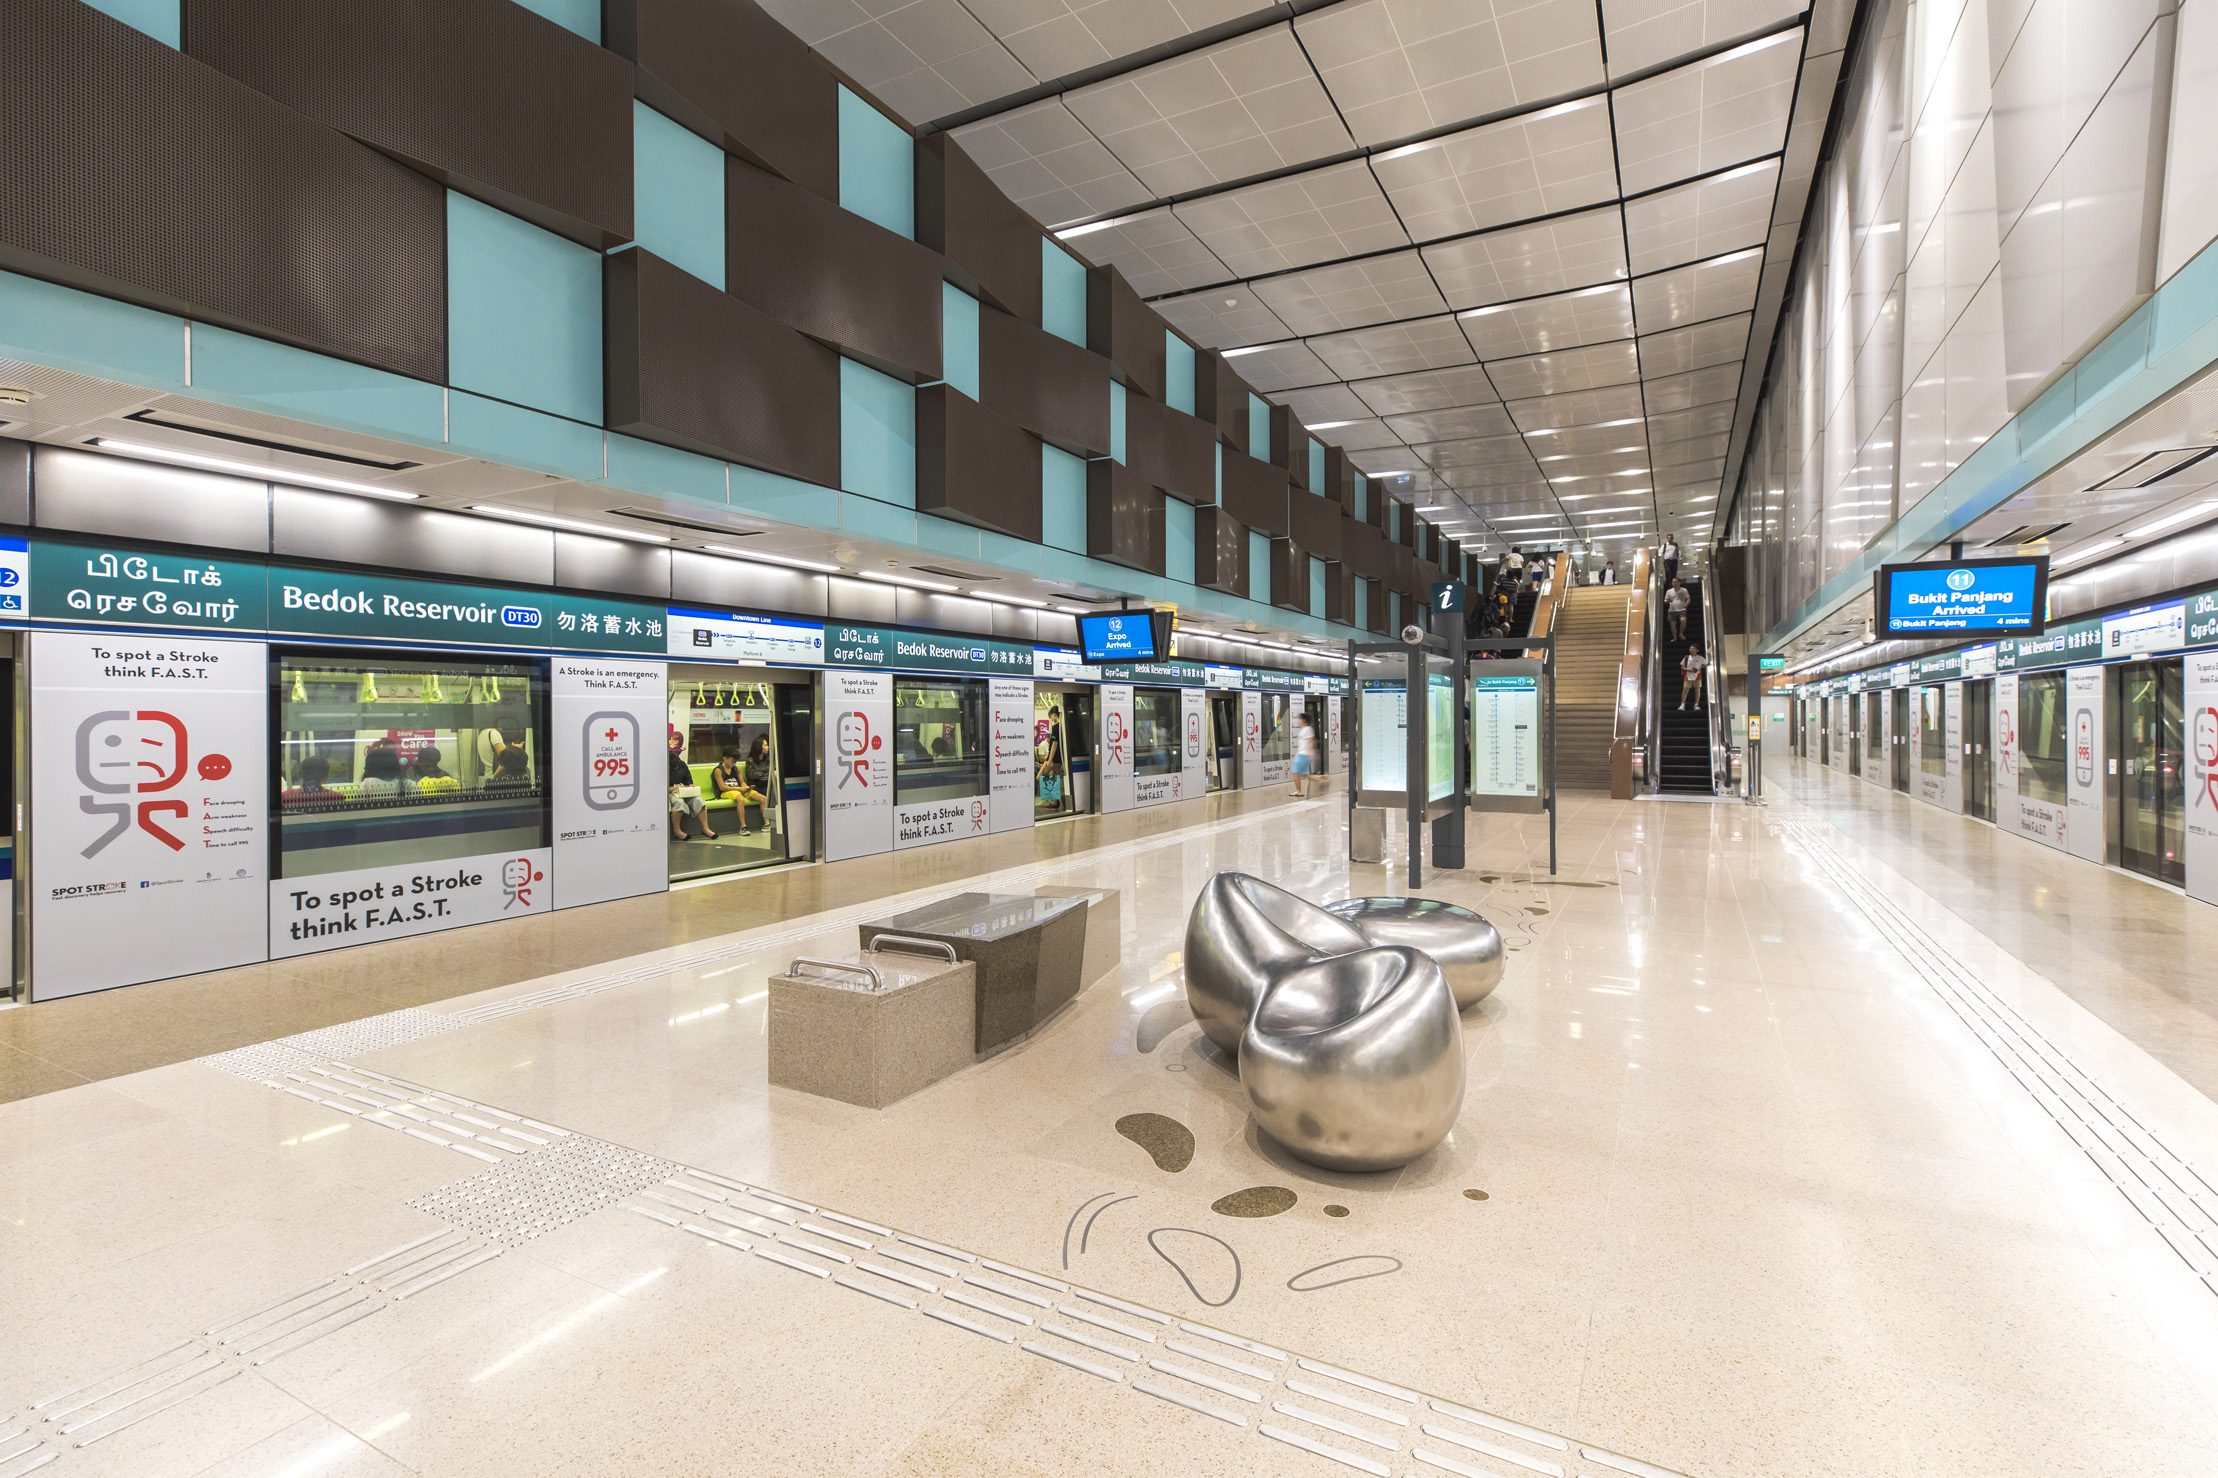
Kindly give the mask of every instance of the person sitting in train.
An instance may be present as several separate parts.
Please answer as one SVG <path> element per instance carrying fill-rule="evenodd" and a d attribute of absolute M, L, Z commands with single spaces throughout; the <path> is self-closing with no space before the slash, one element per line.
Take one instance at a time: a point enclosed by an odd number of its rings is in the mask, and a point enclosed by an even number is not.
<path fill-rule="evenodd" d="M 308 806 L 336 804 L 347 800 L 344 794 L 327 786 L 326 782 L 329 776 L 329 761 L 321 756 L 311 756 L 303 761 L 296 770 L 294 787 L 282 793 L 280 797 L 281 806 L 288 810 Z"/>
<path fill-rule="evenodd" d="M 356 791 L 361 799 L 379 799 L 399 796 L 408 792 L 409 782 L 401 767 L 397 750 L 389 740 L 381 739 L 372 743 L 364 752 L 362 775 Z"/>
<path fill-rule="evenodd" d="M 731 792 L 741 809 L 743 833 L 755 830 L 755 823 L 763 823 L 763 829 L 770 829 L 765 819 L 769 815 L 767 791 L 771 783 L 771 744 L 768 735 L 758 735 L 740 771 L 738 785 Z"/>
<path fill-rule="evenodd" d="M 717 835 L 710 825 L 704 802 L 686 759 L 686 735 L 674 725 L 669 730 L 667 776 L 671 825 L 674 840 L 689 840 L 685 827 L 685 818 L 689 813 L 699 818 L 704 839 L 713 840 Z"/>
<path fill-rule="evenodd" d="M 505 744 L 495 754 L 491 773 L 484 783 L 484 788 L 524 788 L 531 784 L 528 756 L 522 746 Z"/>
<path fill-rule="evenodd" d="M 426 746 L 418 751 L 412 770 L 415 790 L 420 795 L 449 794 L 460 791 L 460 782 L 458 778 L 440 768 L 442 754 L 435 746 Z"/>
<path fill-rule="evenodd" d="M 931 753 L 934 759 L 950 759 L 956 756 L 956 745 L 949 728 L 944 725 L 931 744 Z"/>
<path fill-rule="evenodd" d="M 715 798 L 720 800 L 728 797 L 739 801 L 743 783 L 741 752 L 736 746 L 727 746 L 720 753 L 719 759 L 710 776 Z"/>

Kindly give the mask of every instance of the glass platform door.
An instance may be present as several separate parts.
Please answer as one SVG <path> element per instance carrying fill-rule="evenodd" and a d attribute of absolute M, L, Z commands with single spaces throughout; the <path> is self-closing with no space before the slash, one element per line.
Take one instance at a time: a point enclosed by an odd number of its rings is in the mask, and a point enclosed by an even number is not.
<path fill-rule="evenodd" d="M 1965 814 L 1991 822 L 1995 819 L 1994 773 L 1991 752 L 1993 696 L 1992 680 L 1966 682 L 1964 687 L 1963 752 Z"/>
<path fill-rule="evenodd" d="M 2127 868 L 2175 885 L 2184 885 L 2184 821 L 2185 815 L 2183 663 L 2176 660 L 2128 663 L 2119 669 L 2121 750 L 2120 861 Z"/>

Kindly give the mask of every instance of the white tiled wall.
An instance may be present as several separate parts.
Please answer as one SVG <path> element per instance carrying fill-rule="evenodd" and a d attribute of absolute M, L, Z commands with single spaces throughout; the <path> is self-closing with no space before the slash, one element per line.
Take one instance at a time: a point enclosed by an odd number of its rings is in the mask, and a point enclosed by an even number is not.
<path fill-rule="evenodd" d="M 1939 0 L 1877 0 L 1846 83 L 1841 138 L 1816 185 L 1769 388 L 1757 414 L 1732 535 L 1755 545 L 1753 612 L 1760 629 L 1790 613 L 2083 353 L 2162 281 L 2218 234 L 2218 0 Z"/>

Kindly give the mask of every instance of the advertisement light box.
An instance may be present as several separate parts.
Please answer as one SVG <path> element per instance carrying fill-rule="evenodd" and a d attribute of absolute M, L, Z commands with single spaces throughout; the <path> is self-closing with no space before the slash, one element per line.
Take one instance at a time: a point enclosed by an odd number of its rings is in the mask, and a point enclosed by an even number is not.
<path fill-rule="evenodd" d="M 2030 635 L 2041 633 L 2045 622 L 2048 568 L 2046 555 L 2031 558 L 1979 559 L 1934 563 L 1883 565 L 1875 575 L 1875 608 L 1881 621 L 1881 634 L 1891 637 Z"/>

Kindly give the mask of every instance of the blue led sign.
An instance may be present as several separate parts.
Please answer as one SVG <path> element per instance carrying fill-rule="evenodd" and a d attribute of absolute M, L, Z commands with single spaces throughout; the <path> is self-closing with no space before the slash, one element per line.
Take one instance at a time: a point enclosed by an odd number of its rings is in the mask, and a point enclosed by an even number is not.
<path fill-rule="evenodd" d="M 2047 558 L 2009 558 L 1882 566 L 1875 578 L 1875 609 L 1880 613 L 1885 637 L 1932 636 L 2028 635 L 2043 631 L 2046 607 Z"/>

